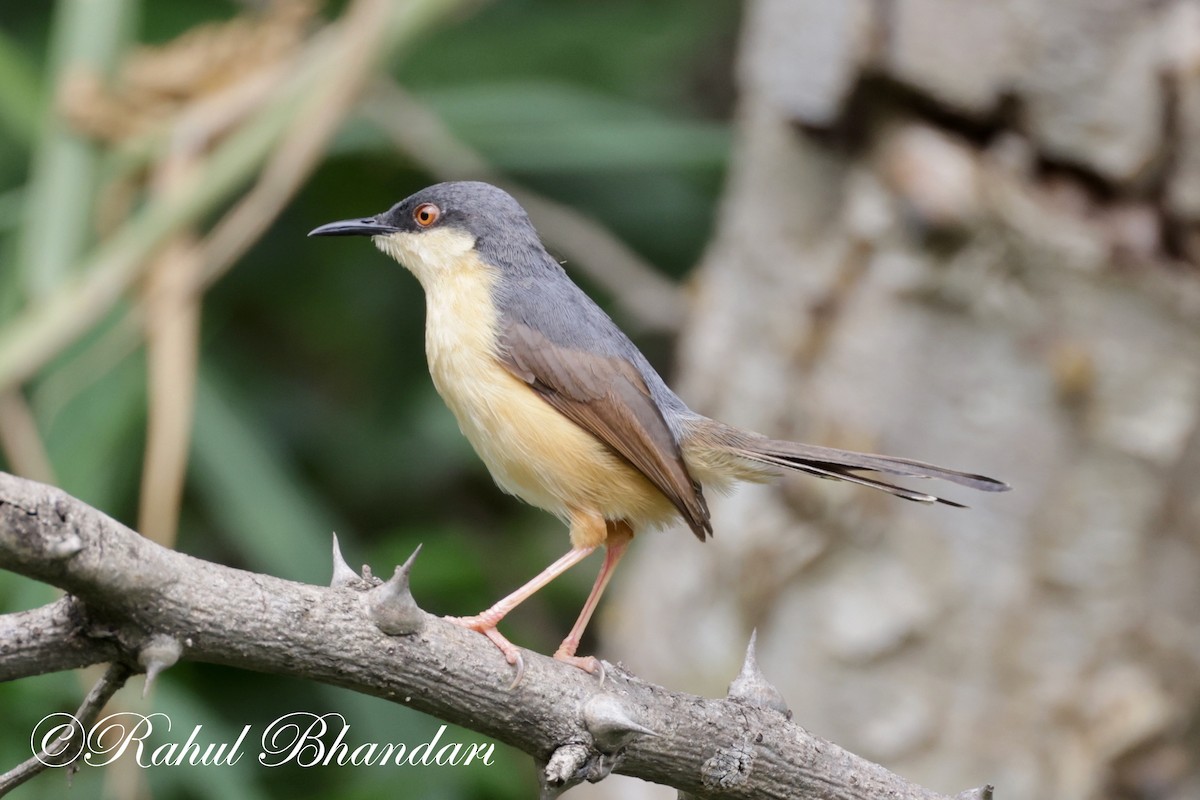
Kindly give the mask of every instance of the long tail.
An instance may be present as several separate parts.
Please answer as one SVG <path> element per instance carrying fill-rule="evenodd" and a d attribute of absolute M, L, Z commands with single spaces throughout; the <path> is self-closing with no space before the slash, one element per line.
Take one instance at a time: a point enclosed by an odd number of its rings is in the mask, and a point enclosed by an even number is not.
<path fill-rule="evenodd" d="M 935 478 L 981 491 L 1000 492 L 1010 490 L 1009 484 L 986 476 L 959 471 L 909 459 L 850 451 L 767 438 L 706 420 L 709 435 L 715 434 L 723 450 L 750 462 L 798 471 L 828 479 L 841 480 L 876 489 L 914 502 L 935 503 L 962 508 L 963 504 L 931 494 L 902 487 L 859 473 L 872 472 L 911 478 Z"/>

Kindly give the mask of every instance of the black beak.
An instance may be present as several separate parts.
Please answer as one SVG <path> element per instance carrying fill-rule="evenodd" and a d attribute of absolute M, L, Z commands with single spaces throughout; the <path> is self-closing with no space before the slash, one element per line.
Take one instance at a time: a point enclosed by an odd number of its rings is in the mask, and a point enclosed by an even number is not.
<path fill-rule="evenodd" d="M 308 233 L 308 237 L 319 236 L 369 236 L 384 235 L 397 232 L 397 228 L 383 223 L 374 218 L 362 218 L 332 222 L 319 226 Z"/>

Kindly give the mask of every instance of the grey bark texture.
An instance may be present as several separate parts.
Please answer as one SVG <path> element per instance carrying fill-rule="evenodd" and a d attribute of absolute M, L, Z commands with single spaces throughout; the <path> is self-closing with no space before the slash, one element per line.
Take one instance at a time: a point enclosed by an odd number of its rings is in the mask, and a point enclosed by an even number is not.
<path fill-rule="evenodd" d="M 146 671 L 149 679 L 182 658 L 319 681 L 387 699 L 487 735 L 531 754 L 541 765 L 542 798 L 552 798 L 583 780 L 600 781 L 614 771 L 671 786 L 696 798 L 807 798 L 827 800 L 949 800 L 806 732 L 770 697 L 772 692 L 750 656 L 731 696 L 718 700 L 678 693 L 641 680 L 610 664 L 603 680 L 544 656 L 526 652 L 524 680 L 511 687 L 512 669 L 487 638 L 424 613 L 414 604 L 407 582 L 412 559 L 387 582 L 347 579 L 344 569 L 335 569 L 334 587 L 317 587 L 225 567 L 164 548 L 55 488 L 0 473 L 0 567 L 63 588 L 71 595 L 36 611 L 0 615 L 0 681 L 106 661 L 116 663 L 85 705 L 96 713 L 131 671 Z M 32 759 L 0 776 L 0 794 L 33 776 L 41 767 Z"/>
<path fill-rule="evenodd" d="M 968 498 L 970 511 L 918 507 L 843 485 L 798 479 L 713 500 L 716 539 L 702 547 L 677 530 L 636 541 L 601 618 L 605 653 L 651 679 L 709 694 L 726 680 L 740 654 L 728 646 L 758 628 L 759 659 L 799 717 L 815 731 L 940 791 L 992 782 L 999 798 L 1200 798 L 1200 414 L 1200 2 L 759 0 L 747 6 L 739 73 L 740 102 L 733 167 L 714 239 L 692 283 L 694 308 L 683 340 L 676 389 L 698 411 L 775 436 L 918 458 L 997 476 L 1014 484 L 1011 494 Z M 668 797 L 664 791 L 615 783 L 595 787 L 592 797 Z"/>

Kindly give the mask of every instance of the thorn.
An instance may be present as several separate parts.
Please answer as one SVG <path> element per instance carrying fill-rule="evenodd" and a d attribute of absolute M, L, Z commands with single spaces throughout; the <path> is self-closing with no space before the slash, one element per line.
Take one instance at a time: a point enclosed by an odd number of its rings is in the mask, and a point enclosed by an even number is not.
<path fill-rule="evenodd" d="M 994 787 L 989 784 L 980 787 L 964 791 L 955 796 L 955 800 L 993 800 Z"/>
<path fill-rule="evenodd" d="M 411 635 L 421 631 L 425 623 L 425 614 L 417 605 L 411 593 L 409 582 L 409 575 L 414 561 L 421 549 L 420 544 L 404 564 L 396 568 L 393 577 L 385 583 L 375 587 L 367 593 L 368 613 L 371 619 L 382 632 L 388 635 Z"/>
<path fill-rule="evenodd" d="M 777 688 L 767 681 L 758 664 L 756 654 L 756 643 L 757 629 L 751 634 L 744 662 L 740 673 L 730 684 L 727 695 L 728 698 L 751 706 L 773 709 L 790 718 L 791 713 L 784 698 Z"/>
<path fill-rule="evenodd" d="M 360 580 L 359 576 L 347 563 L 340 549 L 340 543 L 335 531 L 332 536 L 332 548 L 333 570 L 330 586 L 334 588 L 342 588 L 351 586 Z"/>
<path fill-rule="evenodd" d="M 144 668 L 146 676 L 142 694 L 143 699 L 147 696 L 150 689 L 159 674 L 176 663 L 182 654 L 183 650 L 182 644 L 176 638 L 163 634 L 155 634 L 138 650 L 138 663 Z"/>
<path fill-rule="evenodd" d="M 423 543 L 419 543 L 416 547 L 411 555 L 401 567 L 406 577 L 409 575 L 412 566 L 420 552 L 423 546 Z"/>
<path fill-rule="evenodd" d="M 637 722 L 624 702 L 612 694 L 595 694 L 583 705 L 582 714 L 585 727 L 592 736 L 596 748 L 603 753 L 612 753 L 627 745 L 634 739 L 640 736 L 657 736 L 658 734 Z"/>

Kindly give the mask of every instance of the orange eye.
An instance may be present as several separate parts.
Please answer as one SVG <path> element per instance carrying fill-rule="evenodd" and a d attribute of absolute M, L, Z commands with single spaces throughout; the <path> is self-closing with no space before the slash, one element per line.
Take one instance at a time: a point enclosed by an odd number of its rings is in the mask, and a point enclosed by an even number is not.
<path fill-rule="evenodd" d="M 424 203 L 417 206 L 413 212 L 413 219 L 421 228 L 427 228 L 434 224 L 440 218 L 441 212 L 437 205 L 430 203 Z"/>

